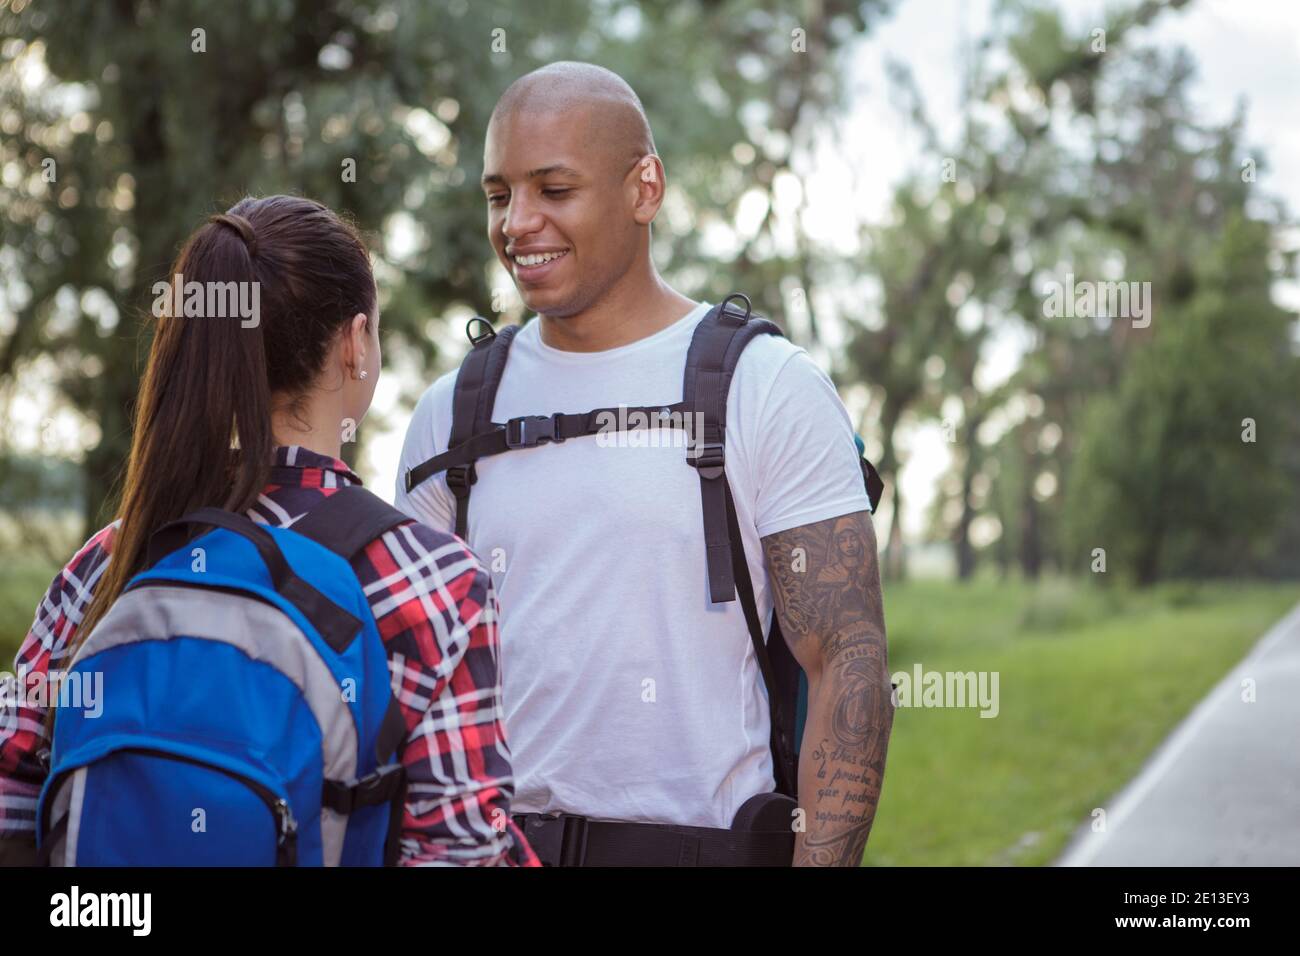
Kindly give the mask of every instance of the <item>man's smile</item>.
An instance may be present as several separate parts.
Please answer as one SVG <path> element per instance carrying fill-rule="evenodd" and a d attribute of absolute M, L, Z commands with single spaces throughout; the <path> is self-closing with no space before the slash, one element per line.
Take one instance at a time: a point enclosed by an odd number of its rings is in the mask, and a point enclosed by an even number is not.
<path fill-rule="evenodd" d="M 569 253 L 569 248 L 531 251 L 521 253 L 517 251 L 506 254 L 512 266 L 515 277 L 522 282 L 535 282 L 543 278 L 555 268 L 555 263 Z"/>

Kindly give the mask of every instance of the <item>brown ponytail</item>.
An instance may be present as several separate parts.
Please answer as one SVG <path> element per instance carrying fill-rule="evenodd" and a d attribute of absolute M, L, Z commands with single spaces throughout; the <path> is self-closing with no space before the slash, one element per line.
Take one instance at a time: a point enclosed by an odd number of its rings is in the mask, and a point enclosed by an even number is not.
<path fill-rule="evenodd" d="M 262 199 L 245 198 L 223 215 L 214 216 L 189 237 L 167 278 L 180 275 L 183 282 L 256 284 L 258 312 L 255 324 L 233 317 L 174 315 L 177 295 L 161 311 L 135 409 L 134 434 L 111 558 L 68 653 L 73 653 L 144 564 L 148 540 L 158 528 L 198 508 L 213 505 L 241 512 L 252 506 L 268 481 L 273 451 L 271 394 L 300 395 L 317 379 L 335 335 L 351 317 L 361 312 L 373 319 L 376 293 L 367 251 L 356 230 L 320 203 L 296 197 L 275 196 Z"/>

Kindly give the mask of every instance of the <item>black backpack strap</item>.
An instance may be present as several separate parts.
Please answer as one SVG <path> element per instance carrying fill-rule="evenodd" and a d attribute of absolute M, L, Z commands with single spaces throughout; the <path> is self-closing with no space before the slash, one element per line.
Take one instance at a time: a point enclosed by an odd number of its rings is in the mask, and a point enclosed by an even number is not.
<path fill-rule="evenodd" d="M 876 515 L 884 488 L 883 480 L 876 469 L 866 457 L 860 455 L 859 459 L 861 468 L 863 472 L 865 485 L 869 500 L 872 516 Z"/>
<path fill-rule="evenodd" d="M 782 335 L 779 327 L 764 319 L 752 318 L 749 300 L 743 295 L 733 294 L 711 310 L 696 327 L 688 353 L 683 388 L 683 402 L 696 413 L 699 434 L 692 434 L 687 453 L 687 462 L 697 469 L 700 479 L 710 599 L 713 603 L 728 602 L 735 599 L 735 576 L 733 571 L 732 547 L 728 531 L 724 490 L 726 402 L 730 383 L 741 354 L 755 336 L 763 334 Z M 736 298 L 745 300 L 744 311 L 729 303 Z"/>
<path fill-rule="evenodd" d="M 448 445 L 449 451 L 458 449 L 475 436 L 492 429 L 491 416 L 513 338 L 519 330 L 519 326 L 509 326 L 497 331 L 484 319 L 477 317 L 466 326 L 472 347 L 463 361 L 457 376 L 453 397 L 453 413 Z M 442 456 L 436 456 L 407 471 L 404 484 L 408 492 L 431 476 L 445 469 L 448 487 L 456 498 L 456 534 L 463 539 L 467 538 L 468 518 L 468 501 L 471 487 L 477 480 L 474 463 L 480 455 L 473 455 L 448 466 Z M 487 327 L 485 331 L 472 332 L 475 322 Z"/>
<path fill-rule="evenodd" d="M 308 537 L 349 561 L 369 544 L 393 527 L 413 519 L 360 485 L 349 485 L 338 490 L 320 502 L 290 526 L 290 530 Z"/>
<path fill-rule="evenodd" d="M 768 696 L 770 724 L 770 748 L 773 758 L 776 791 L 797 799 L 798 760 L 797 745 L 793 738 L 800 668 L 790 651 L 781 632 L 775 613 L 771 616 L 771 632 L 765 641 L 734 502 L 724 476 L 722 484 L 725 507 L 725 516 L 736 585 L 752 644 Z"/>
<path fill-rule="evenodd" d="M 695 412 L 700 435 L 692 435 L 687 461 L 699 472 L 710 598 L 715 603 L 732 601 L 738 596 L 768 697 L 770 722 L 770 744 L 777 792 L 793 797 L 797 795 L 797 751 L 793 740 L 799 669 L 788 648 L 773 614 L 770 638 L 764 635 L 735 506 L 725 474 L 725 442 L 726 404 L 730 383 L 743 350 L 760 334 L 782 335 L 780 328 L 765 319 L 752 318 L 749 299 L 736 293 L 711 310 L 697 326 L 688 354 L 683 390 L 684 405 Z M 733 299 L 744 300 L 744 309 L 732 304 Z"/>
<path fill-rule="evenodd" d="M 147 547 L 147 567 L 152 567 L 163 557 L 177 550 L 189 542 L 194 528 L 205 526 L 224 529 L 240 536 L 254 546 L 267 569 L 273 589 L 302 612 L 329 646 L 342 653 L 361 630 L 362 621 L 338 605 L 295 572 L 269 531 L 245 515 L 213 507 L 205 507 L 164 525 L 152 534 Z"/>
<path fill-rule="evenodd" d="M 291 525 L 290 530 L 309 538 L 349 561 L 389 530 L 413 519 L 360 485 L 355 483 L 335 491 Z M 376 741 L 377 758 L 382 765 L 391 758 L 407 735 L 405 721 L 395 698 L 390 696 L 387 710 Z"/>
<path fill-rule="evenodd" d="M 490 422 L 486 430 L 478 433 L 456 446 L 422 463 L 408 472 L 408 486 L 413 487 L 409 479 L 416 478 L 415 484 L 440 472 L 510 451 L 605 432 L 626 431 L 658 427 L 666 420 L 674 427 L 687 428 L 689 410 L 684 402 L 665 405 L 607 407 L 586 412 L 520 416 L 501 423 Z"/>

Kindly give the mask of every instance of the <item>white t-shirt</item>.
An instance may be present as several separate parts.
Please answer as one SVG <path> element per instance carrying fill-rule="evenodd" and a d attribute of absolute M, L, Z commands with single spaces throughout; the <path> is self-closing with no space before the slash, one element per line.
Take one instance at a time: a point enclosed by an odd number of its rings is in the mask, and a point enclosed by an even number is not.
<path fill-rule="evenodd" d="M 567 812 L 600 818 L 728 828 L 738 807 L 752 795 L 773 789 L 766 696 L 739 602 L 709 603 L 699 476 L 688 464 L 680 430 L 581 437 L 480 459 L 469 503 L 468 544 L 491 570 L 500 603 L 504 718 L 517 782 L 515 812 Z M 726 464 L 762 620 L 769 621 L 772 608 L 760 537 L 869 508 L 849 418 L 830 380 L 802 350 L 780 337 L 763 334 L 747 345 L 733 377 L 727 403 Z M 632 344 L 597 353 L 562 352 L 541 342 L 539 321 L 528 322 L 513 341 L 491 420 L 500 423 L 512 417 L 681 402 L 685 361 L 694 328 L 711 306 L 705 302 L 672 326 Z M 400 475 L 448 447 L 456 372 L 440 377 L 420 398 L 404 442 L 396 506 L 436 528 L 454 531 L 455 501 L 441 473 L 406 494 Z"/>

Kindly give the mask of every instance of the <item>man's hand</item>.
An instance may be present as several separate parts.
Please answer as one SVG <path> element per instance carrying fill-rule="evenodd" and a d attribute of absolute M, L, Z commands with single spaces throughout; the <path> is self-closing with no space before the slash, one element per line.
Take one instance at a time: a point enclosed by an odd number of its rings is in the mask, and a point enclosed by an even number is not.
<path fill-rule="evenodd" d="M 796 838 L 794 865 L 860 866 L 880 795 L 893 712 L 874 529 L 868 512 L 863 511 L 774 534 L 762 539 L 779 623 L 793 655 L 806 673 L 810 692 L 798 773 L 798 805 L 806 811 L 806 831 Z"/>

